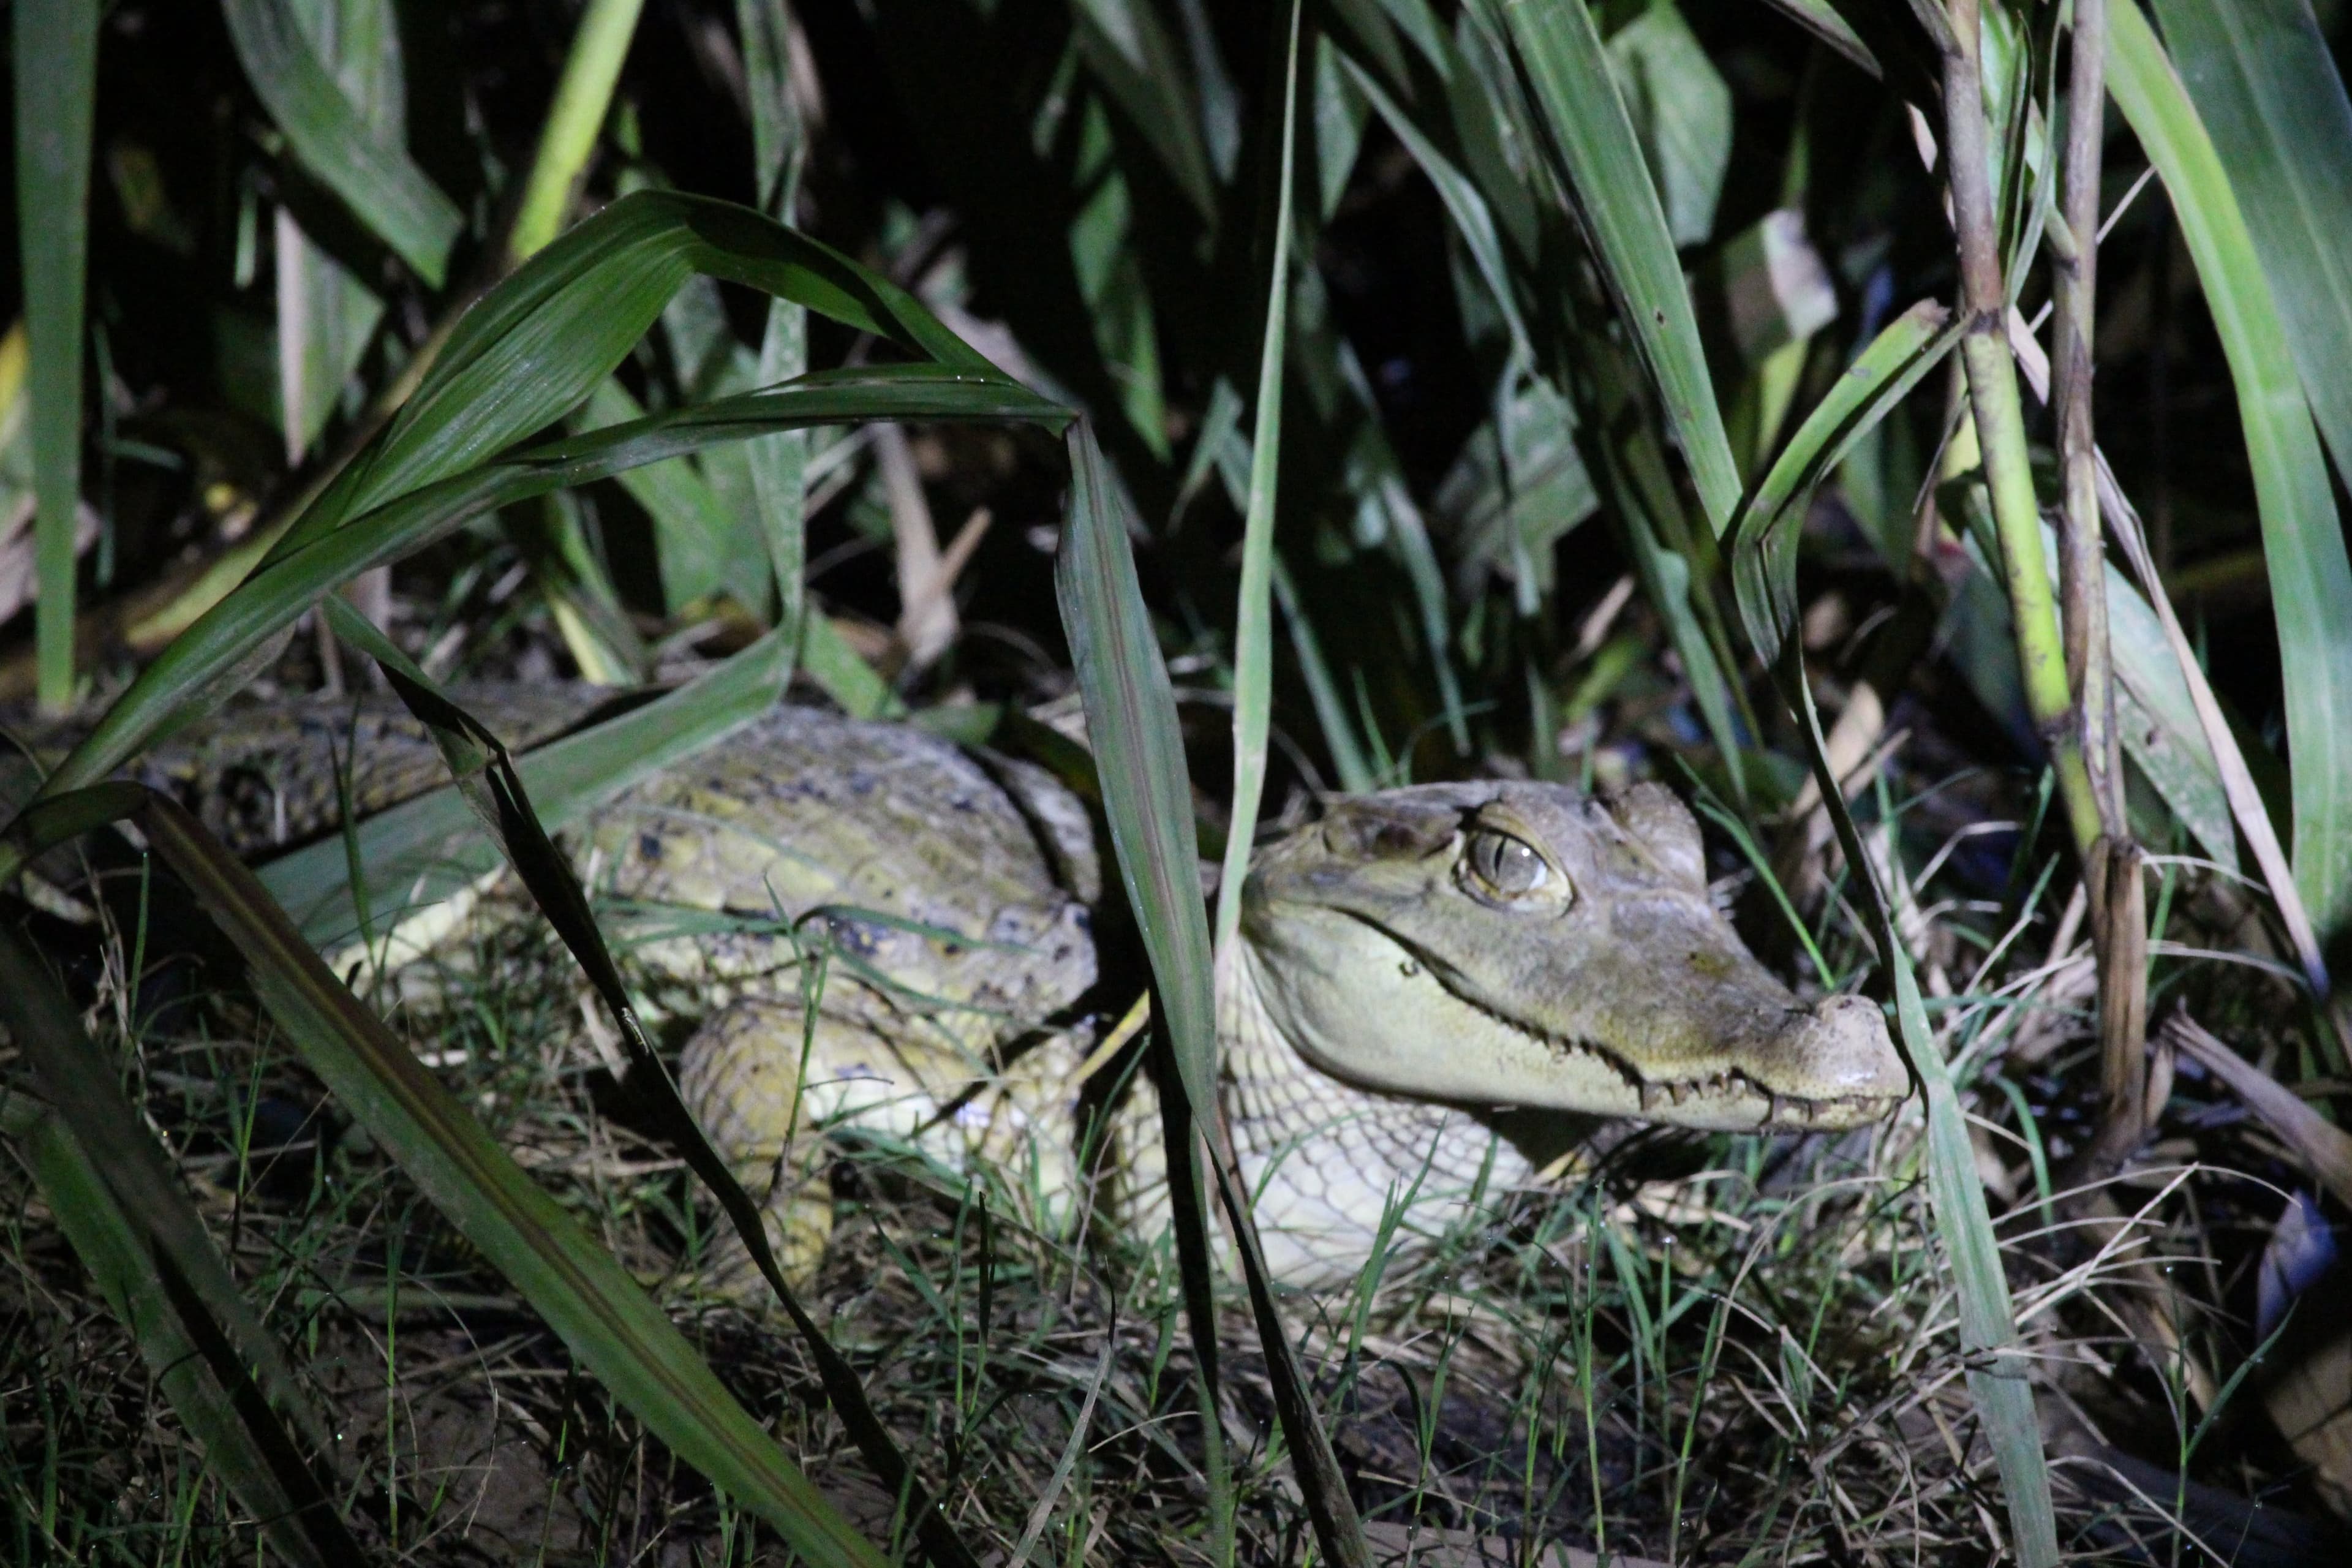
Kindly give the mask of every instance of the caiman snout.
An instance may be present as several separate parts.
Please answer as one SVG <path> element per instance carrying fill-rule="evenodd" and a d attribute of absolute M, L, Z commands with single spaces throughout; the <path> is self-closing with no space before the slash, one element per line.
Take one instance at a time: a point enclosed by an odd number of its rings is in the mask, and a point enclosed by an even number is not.
<path fill-rule="evenodd" d="M 1909 1073 L 1894 1046 L 1881 1008 L 1864 997 L 1840 994 L 1792 1015 L 1788 1027 L 1780 1037 L 1760 1046 L 1753 1061 L 1742 1069 L 1770 1099 L 1765 1127 L 1775 1130 L 1830 1129 L 1860 1125 L 1881 1118 L 1909 1091 Z"/>

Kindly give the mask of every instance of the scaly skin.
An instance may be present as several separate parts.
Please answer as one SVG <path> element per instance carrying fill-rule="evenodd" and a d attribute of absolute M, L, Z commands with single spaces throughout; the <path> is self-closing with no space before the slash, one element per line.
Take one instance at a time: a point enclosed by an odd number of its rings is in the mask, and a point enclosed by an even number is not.
<path fill-rule="evenodd" d="M 1557 785 L 1492 781 L 1422 786 L 1335 802 L 1320 820 L 1258 850 L 1244 891 L 1242 952 L 1219 993 L 1223 1102 L 1276 1275 L 1305 1286 L 1350 1279 L 1366 1262 L 1390 1194 L 1412 1190 L 1399 1238 L 1436 1233 L 1476 1194 L 1521 1183 L 1608 1117 L 1770 1131 L 1849 1128 L 1885 1116 L 1908 1088 L 1877 1007 L 1854 997 L 1802 1005 L 1749 955 L 1710 902 L 1696 824 L 1666 790 L 1645 784 L 1604 803 Z M 1087 908 L 1102 895 L 1099 866 L 1079 803 L 1034 766 L 966 752 L 920 731 L 781 709 L 598 809 L 576 847 L 583 872 L 656 1008 L 703 1020 L 679 1059 L 681 1089 L 716 1145 L 768 1199 L 772 1233 L 791 1273 L 813 1268 L 830 1226 L 826 1135 L 905 1141 L 952 1163 L 982 1159 L 1015 1170 L 1052 1222 L 1076 1190 L 1076 1068 L 1093 1038 L 1076 1008 L 1097 977 Z M 201 798 L 227 759 L 251 799 L 230 821 L 266 843 L 332 820 L 334 792 L 324 737 L 350 725 L 348 704 L 305 716 L 219 722 L 149 769 Z M 1147 1091 L 1129 1096 L 1115 1119 L 1114 1213 L 1149 1235 L 1165 1219 L 1155 1116 Z M 370 708 L 356 799 L 368 810 L 432 782 L 428 744 L 404 716 Z M 558 729 L 588 708 L 577 696 L 483 688 L 459 696 L 503 731 Z M 713 1272 L 719 1288 L 748 1284 L 736 1258 Z"/>

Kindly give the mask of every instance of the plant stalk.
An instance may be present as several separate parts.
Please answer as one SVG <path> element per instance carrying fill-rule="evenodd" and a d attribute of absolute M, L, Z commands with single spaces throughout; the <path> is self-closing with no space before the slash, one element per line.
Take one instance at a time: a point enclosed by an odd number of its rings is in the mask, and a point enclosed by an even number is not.
<path fill-rule="evenodd" d="M 2084 750 L 2082 718 L 2070 687 L 2029 458 L 2021 395 L 2007 339 L 2008 295 L 2002 272 L 1987 156 L 1988 129 L 1981 93 L 1979 0 L 1954 0 L 1948 9 L 1952 42 L 1944 50 L 1947 170 L 1961 267 L 1962 305 L 1968 318 L 1961 351 L 2015 626 L 2022 683 L 2030 715 L 2049 755 L 2075 847 L 2086 868 L 2105 828 Z"/>
<path fill-rule="evenodd" d="M 29 430 L 37 504 L 35 525 L 37 683 L 39 706 L 44 712 L 63 713 L 72 706 L 75 680 L 76 535 L 79 517 L 88 198 L 100 7 L 72 0 L 19 0 L 14 17 L 16 163 L 20 258 L 29 351 Z"/>
<path fill-rule="evenodd" d="M 555 237 L 604 124 L 642 9 L 643 0 L 588 0 L 549 112 L 508 241 L 509 266 L 518 265 Z"/>
<path fill-rule="evenodd" d="M 2106 44 L 2106 0 L 2074 0 L 2067 136 L 2063 153 L 2063 224 L 2051 226 L 2054 290 L 2053 402 L 2058 420 L 2063 500 L 2058 528 L 2066 673 L 2080 714 L 2083 754 L 2102 826 L 2102 849 L 2085 868 L 2100 975 L 2102 1114 L 2089 1153 L 2094 1166 L 2111 1171 L 2136 1147 L 2150 1121 L 2146 1053 L 2147 999 L 2147 928 L 2141 850 L 2132 838 L 2126 806 L 2106 614 L 2105 573 L 2093 405 L 2093 356 Z"/>

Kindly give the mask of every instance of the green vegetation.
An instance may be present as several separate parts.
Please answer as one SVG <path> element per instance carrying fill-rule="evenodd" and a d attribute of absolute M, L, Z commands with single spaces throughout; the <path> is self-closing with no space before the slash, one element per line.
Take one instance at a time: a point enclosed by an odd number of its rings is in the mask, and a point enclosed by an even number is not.
<path fill-rule="evenodd" d="M 2352 1198 L 2346 1009 L 2333 993 L 2352 905 L 2352 584 L 2337 495 L 2352 479 L 2352 281 L 2338 242 L 2352 166 L 2340 6 L 2301 0 L 1805 0 L 1709 7 L 1660 0 L 870 0 L 18 2 L 13 14 L 15 325 L 0 347 L 0 687 L 31 761 L 4 775 L 0 1548 L 21 1561 L 1077 1562 L 1538 1562 L 1557 1543 L 1676 1563 L 2223 1557 L 2260 1498 L 2312 1562 L 2352 1519 L 2352 1341 L 2325 1319 L 2327 1225 Z M 1892 1125 L 1838 1140 L 1619 1135 L 1339 1300 L 1276 1294 L 1216 1113 L 1213 981 L 1255 829 L 1329 791 L 1481 773 L 1681 789 L 1714 825 L 1721 893 L 1780 966 L 1886 1003 L 1921 1092 Z M 664 1069 L 675 1043 L 556 841 L 598 803 L 790 695 L 1032 755 L 1097 799 L 1131 952 L 1117 1005 L 1149 990 L 1180 1213 L 1167 1237 L 1069 1229 L 1013 1170 L 945 1171 L 902 1148 L 845 1150 L 834 1250 L 797 1297 Z M 450 784 L 329 838 L 244 862 L 124 765 L 222 704 L 386 684 L 436 732 Z M 467 680 L 566 679 L 663 693 L 528 751 L 467 710 Z M 487 923 L 416 966 L 387 963 L 390 926 L 500 865 L 541 920 Z M 742 1233 L 783 1315 L 719 1307 L 689 1283 L 717 1226 Z"/>

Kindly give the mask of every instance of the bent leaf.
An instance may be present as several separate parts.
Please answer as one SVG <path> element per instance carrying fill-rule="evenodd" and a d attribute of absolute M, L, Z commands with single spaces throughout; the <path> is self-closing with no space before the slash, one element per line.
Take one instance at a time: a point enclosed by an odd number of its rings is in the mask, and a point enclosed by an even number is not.
<path fill-rule="evenodd" d="M 304 36 L 288 0 L 222 0 L 231 38 L 248 79 L 306 169 L 341 197 L 355 217 L 386 244 L 427 286 L 437 289 L 445 282 L 449 254 L 464 221 L 457 208 L 399 148 L 385 145 L 327 69 Z"/>

